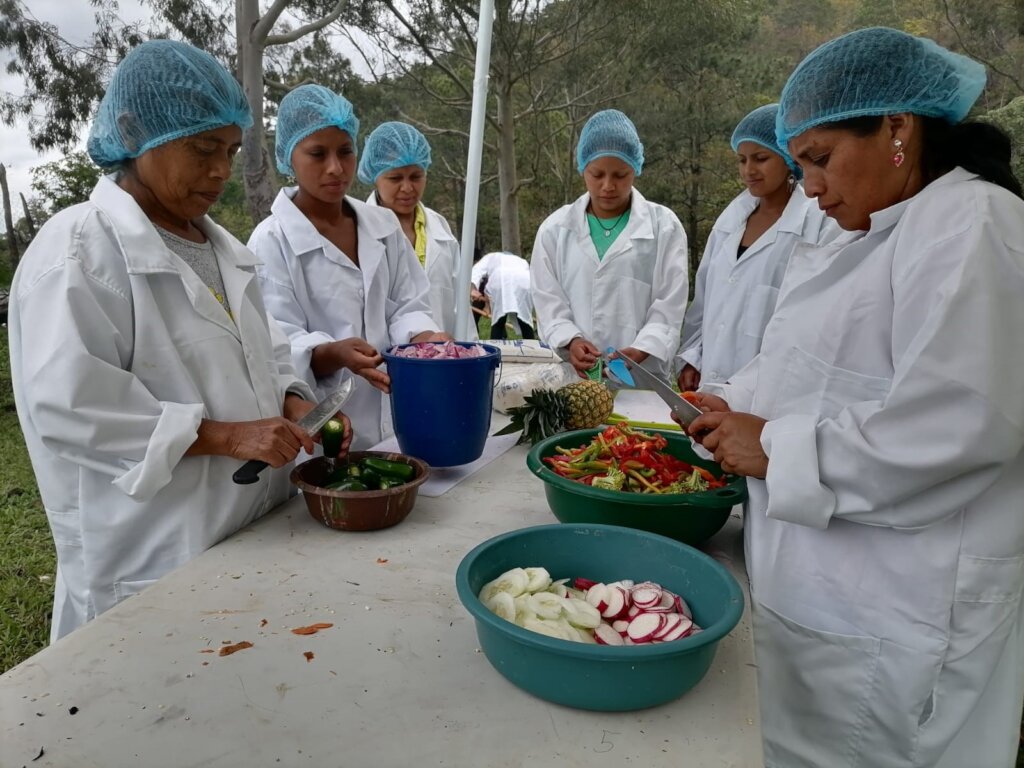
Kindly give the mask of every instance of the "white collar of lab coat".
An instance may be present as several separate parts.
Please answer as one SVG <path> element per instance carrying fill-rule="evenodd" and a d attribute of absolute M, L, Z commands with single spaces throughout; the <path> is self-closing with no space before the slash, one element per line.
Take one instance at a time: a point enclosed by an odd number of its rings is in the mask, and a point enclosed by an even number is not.
<path fill-rule="evenodd" d="M 100 178 L 90 196 L 90 200 L 112 223 L 117 233 L 123 252 L 129 274 L 141 274 L 161 272 L 179 273 L 178 260 L 166 246 L 153 223 L 146 215 L 133 197 L 116 183 L 116 173 Z M 254 267 L 261 263 L 254 255 L 208 217 L 204 215 L 195 222 L 211 243 L 219 259 L 223 259 L 239 267 Z"/>
<path fill-rule="evenodd" d="M 731 234 L 744 231 L 748 220 L 759 204 L 759 198 L 754 196 L 747 190 L 743 190 L 725 209 L 713 228 Z M 800 235 L 803 230 L 809 199 L 804 192 L 802 186 L 797 184 L 780 217 L 774 225 L 777 232 L 784 232 Z"/>
<path fill-rule="evenodd" d="M 454 236 L 449 233 L 447 227 L 441 225 L 440 219 L 442 219 L 441 214 L 426 206 L 422 202 L 418 204 L 424 212 L 426 224 L 426 228 L 428 240 L 434 240 L 439 242 L 446 241 L 455 241 Z M 366 204 L 372 207 L 381 207 L 375 189 L 369 195 L 366 200 Z"/>
<path fill-rule="evenodd" d="M 869 232 L 876 233 L 893 227 L 900 219 L 908 206 L 916 200 L 952 184 L 958 183 L 977 178 L 978 174 L 973 173 L 958 166 L 929 184 L 912 197 L 897 203 L 889 207 L 871 214 Z"/>
<path fill-rule="evenodd" d="M 300 255 L 323 249 L 324 239 L 309 218 L 296 207 L 293 199 L 299 187 L 281 188 L 270 210 L 278 218 L 283 233 L 293 253 Z M 371 206 L 347 195 L 344 200 L 353 208 L 356 215 L 359 239 L 367 237 L 380 241 L 400 228 L 397 218 L 388 210 L 381 208 L 372 212 L 368 210 Z"/>
<path fill-rule="evenodd" d="M 629 219 L 623 234 L 630 239 L 653 239 L 654 235 L 650 211 L 647 201 L 634 185 L 631 194 L 631 210 Z M 590 231 L 587 219 L 587 210 L 590 200 L 590 193 L 585 193 L 572 204 L 568 211 L 568 221 L 564 222 L 567 227 L 575 231 L 578 237 L 583 241 L 590 240 Z"/>

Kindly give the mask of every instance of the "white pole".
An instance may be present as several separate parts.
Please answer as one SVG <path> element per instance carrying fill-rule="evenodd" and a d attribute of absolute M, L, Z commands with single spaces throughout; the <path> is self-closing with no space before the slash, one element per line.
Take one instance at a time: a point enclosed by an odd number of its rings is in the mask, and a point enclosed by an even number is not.
<path fill-rule="evenodd" d="M 469 145 L 461 243 L 461 252 L 456 290 L 456 326 L 458 339 L 467 339 L 471 337 L 470 329 L 473 322 L 470 303 L 470 288 L 477 219 L 488 79 L 494 8 L 494 0 L 481 0 L 480 6 Z"/>

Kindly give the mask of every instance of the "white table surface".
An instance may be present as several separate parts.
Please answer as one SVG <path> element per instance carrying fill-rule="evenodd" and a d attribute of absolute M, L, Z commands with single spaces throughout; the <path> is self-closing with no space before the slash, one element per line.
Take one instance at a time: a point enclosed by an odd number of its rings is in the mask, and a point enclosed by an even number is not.
<path fill-rule="evenodd" d="M 99 768 L 325 766 L 518 768 L 528 766 L 663 766 L 756 768 L 762 761 L 749 610 L 732 633 L 721 641 L 711 669 L 700 684 L 674 703 L 632 713 L 594 713 L 552 705 L 517 689 L 492 668 L 478 647 L 474 622 L 457 598 L 453 575 L 462 556 L 479 542 L 510 529 L 555 522 L 544 501 L 542 484 L 525 469 L 525 449 L 517 446 L 440 498 L 421 498 L 405 522 L 386 530 L 363 533 L 334 532 L 313 521 L 299 497 L 0 677 L 0 766 Z M 739 521 L 734 518 L 706 547 L 745 584 Z M 244 640 L 255 645 L 227 657 L 201 651 Z M 288 630 L 316 622 L 332 622 L 334 627 L 307 637 Z"/>

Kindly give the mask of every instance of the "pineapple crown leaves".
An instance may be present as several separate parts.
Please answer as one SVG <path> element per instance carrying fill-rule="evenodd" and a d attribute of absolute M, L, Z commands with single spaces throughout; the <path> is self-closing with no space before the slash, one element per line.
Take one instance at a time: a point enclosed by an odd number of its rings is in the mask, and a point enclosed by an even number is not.
<path fill-rule="evenodd" d="M 538 388 L 524 398 L 524 405 L 509 409 L 511 424 L 494 434 L 501 435 L 522 431 L 518 443 L 534 444 L 550 436 L 571 428 L 582 428 L 598 426 L 611 414 L 613 401 L 610 392 L 602 385 L 596 382 L 578 382 L 554 391 L 544 388 Z"/>

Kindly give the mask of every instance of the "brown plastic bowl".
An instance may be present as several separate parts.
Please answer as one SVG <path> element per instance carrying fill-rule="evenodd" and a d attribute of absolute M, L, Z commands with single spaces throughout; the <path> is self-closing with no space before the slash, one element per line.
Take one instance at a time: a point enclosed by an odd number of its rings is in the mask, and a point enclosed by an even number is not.
<path fill-rule="evenodd" d="M 326 526 L 337 530 L 354 531 L 376 530 L 396 525 L 405 519 L 414 506 L 419 487 L 429 476 L 429 468 L 425 463 L 411 456 L 396 453 L 372 451 L 358 451 L 349 453 L 349 461 L 356 462 L 369 456 L 412 465 L 417 470 L 414 478 L 405 484 L 382 490 L 352 491 L 333 490 L 322 487 L 333 470 L 330 461 L 323 457 L 315 457 L 295 467 L 290 476 L 291 481 L 300 489 L 311 516 Z"/>

